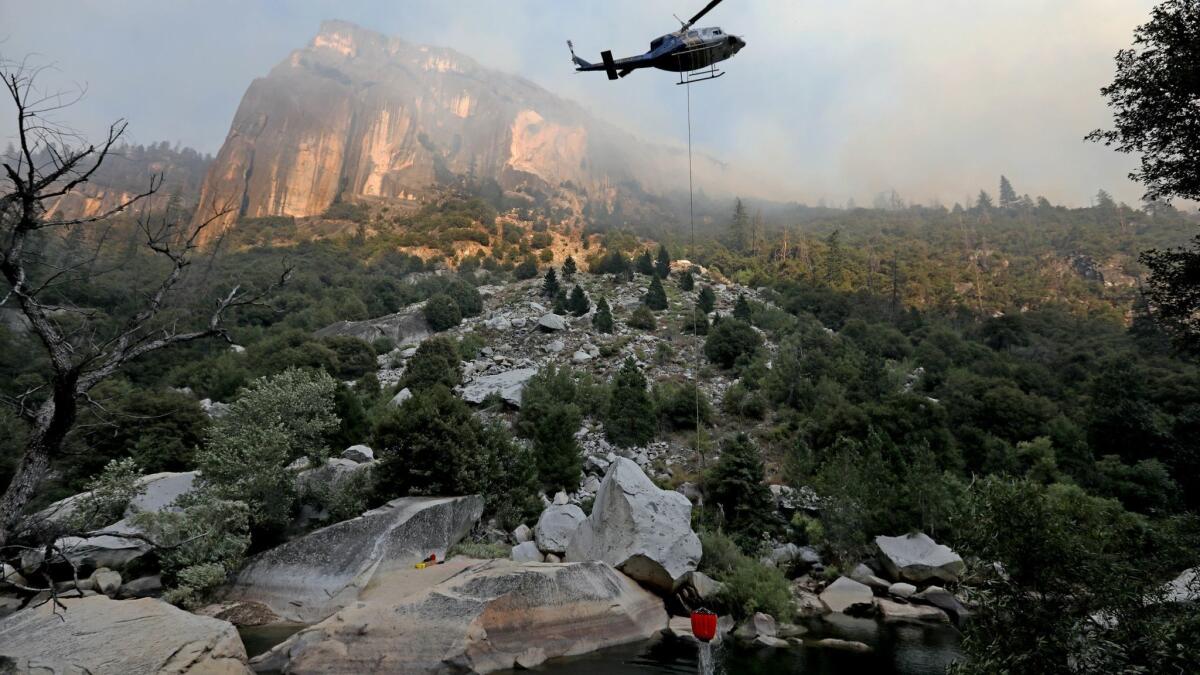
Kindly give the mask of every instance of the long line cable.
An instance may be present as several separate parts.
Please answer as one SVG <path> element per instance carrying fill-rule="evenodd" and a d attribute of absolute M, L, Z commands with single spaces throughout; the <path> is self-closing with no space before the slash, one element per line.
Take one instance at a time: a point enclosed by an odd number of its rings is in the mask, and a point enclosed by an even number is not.
<path fill-rule="evenodd" d="M 696 266 L 696 253 L 694 207 L 693 151 L 692 138 L 692 128 L 690 86 L 690 82 L 685 85 L 687 106 L 688 160 L 689 194 L 690 244 L 691 251 L 689 256 L 691 265 Z M 698 302 L 693 302 L 692 312 L 693 324 L 693 335 L 696 342 L 694 371 L 693 375 L 695 391 L 695 409 L 696 451 L 700 459 L 703 468 L 706 464 L 701 446 L 700 395 L 699 383 L 700 379 L 700 336 L 698 330 Z M 694 275 L 690 267 L 687 273 Z"/>

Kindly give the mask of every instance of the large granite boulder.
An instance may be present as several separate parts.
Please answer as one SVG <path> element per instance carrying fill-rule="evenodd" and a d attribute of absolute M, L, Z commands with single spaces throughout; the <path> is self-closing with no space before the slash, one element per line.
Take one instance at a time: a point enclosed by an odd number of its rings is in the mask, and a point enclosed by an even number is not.
<path fill-rule="evenodd" d="M 63 598 L 64 610 L 50 603 L 17 612 L 0 621 L 0 660 L 0 671 L 4 671 L 4 658 L 8 658 L 14 672 L 81 673 L 118 675 L 160 673 L 202 675 L 245 674 L 251 672 L 246 665 L 246 654 L 236 629 L 228 622 L 192 614 L 155 599 L 115 601 L 100 594 L 83 598 Z"/>
<path fill-rule="evenodd" d="M 553 313 L 547 313 L 540 318 L 538 322 L 538 326 L 542 331 L 553 332 L 565 330 L 567 326 L 565 319 L 561 316 Z"/>
<path fill-rule="evenodd" d="M 141 478 L 138 482 L 143 491 L 131 500 L 127 506 L 124 515 L 126 519 L 140 512 L 160 512 L 174 507 L 176 500 L 194 489 L 195 480 L 199 474 L 195 471 L 175 473 L 169 472 L 152 474 Z"/>
<path fill-rule="evenodd" d="M 516 407 L 520 407 L 523 390 L 526 384 L 537 372 L 537 368 L 521 368 L 491 375 L 477 377 L 462 387 L 461 396 L 464 401 L 474 404 L 480 404 L 490 395 L 497 394 L 509 404 Z"/>
<path fill-rule="evenodd" d="M 358 598 L 359 592 L 380 573 L 397 568 L 409 568 L 433 552 L 443 560 L 447 550 L 468 534 L 481 516 L 484 504 L 480 496 L 460 497 L 412 497 L 397 499 L 353 519 L 334 524 L 254 556 L 224 591 L 224 599 L 255 601 L 264 604 L 285 620 L 309 623 L 323 619 Z"/>
<path fill-rule="evenodd" d="M 432 331 L 424 315 L 424 301 L 409 306 L 394 314 L 363 321 L 341 321 L 316 331 L 313 335 L 318 338 L 345 336 L 353 337 L 368 342 L 373 342 L 380 338 L 388 338 L 398 345 L 419 343 L 432 335 Z"/>
<path fill-rule="evenodd" d="M 854 612 L 869 609 L 873 603 L 874 597 L 871 588 L 866 585 L 846 577 L 839 577 L 824 590 L 819 596 L 822 603 L 832 612 Z"/>
<path fill-rule="evenodd" d="M 563 505 L 551 505 L 543 511 L 534 529 L 534 534 L 538 549 L 544 552 L 560 554 L 565 553 L 572 537 L 579 526 L 586 518 L 582 509 L 572 503 Z"/>
<path fill-rule="evenodd" d="M 253 666 L 258 671 L 282 671 L 296 675 L 324 673 L 482 673 L 535 666 L 549 658 L 581 654 L 607 647 L 650 638 L 667 626 L 667 615 L 660 600 L 604 563 L 555 564 L 519 563 L 497 560 L 482 562 L 458 558 L 429 570 L 399 570 L 385 575 L 364 593 L 361 601 L 302 631 L 254 661 Z"/>
<path fill-rule="evenodd" d="M 1164 587 L 1164 601 L 1176 603 L 1193 602 L 1200 600 L 1200 567 L 1195 567 L 1184 571 Z"/>
<path fill-rule="evenodd" d="M 956 582 L 965 569 L 963 559 L 948 547 L 938 544 L 925 534 L 919 532 L 895 537 L 879 536 L 874 539 L 879 551 L 878 559 L 884 570 L 893 581 L 905 581 L 917 584 L 922 584 L 935 580 L 947 582 Z"/>
<path fill-rule="evenodd" d="M 695 569 L 702 553 L 700 540 L 691 527 L 691 503 L 681 493 L 659 489 L 632 460 L 617 457 L 609 468 L 594 501 L 591 515 L 581 523 L 571 540 L 566 553 L 566 561 L 600 560 L 616 567 L 629 576 L 663 593 L 670 593 L 675 589 L 676 581 Z"/>

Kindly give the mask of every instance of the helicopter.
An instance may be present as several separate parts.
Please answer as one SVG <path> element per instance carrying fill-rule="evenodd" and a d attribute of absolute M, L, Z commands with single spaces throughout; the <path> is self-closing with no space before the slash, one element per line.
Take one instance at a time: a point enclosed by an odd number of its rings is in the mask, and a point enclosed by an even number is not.
<path fill-rule="evenodd" d="M 611 51 L 601 52 L 602 63 L 594 64 L 576 56 L 572 40 L 567 42 L 577 72 L 605 71 L 609 80 L 624 78 L 635 70 L 645 68 L 655 68 L 666 71 L 680 73 L 680 81 L 676 84 L 689 84 L 719 77 L 725 73 L 717 69 L 716 63 L 726 60 L 737 54 L 747 44 L 742 38 L 725 32 L 719 27 L 692 29 L 693 25 L 723 1 L 713 0 L 687 22 L 680 20 L 682 26 L 678 31 L 661 36 L 652 41 L 648 52 L 637 56 L 614 60 Z"/>

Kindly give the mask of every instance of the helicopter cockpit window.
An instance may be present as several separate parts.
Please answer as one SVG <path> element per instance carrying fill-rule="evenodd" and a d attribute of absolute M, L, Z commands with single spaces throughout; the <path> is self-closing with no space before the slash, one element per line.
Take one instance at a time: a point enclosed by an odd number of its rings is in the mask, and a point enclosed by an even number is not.
<path fill-rule="evenodd" d="M 720 36 L 723 32 L 719 29 L 714 29 L 713 31 L 713 35 L 716 36 Z"/>

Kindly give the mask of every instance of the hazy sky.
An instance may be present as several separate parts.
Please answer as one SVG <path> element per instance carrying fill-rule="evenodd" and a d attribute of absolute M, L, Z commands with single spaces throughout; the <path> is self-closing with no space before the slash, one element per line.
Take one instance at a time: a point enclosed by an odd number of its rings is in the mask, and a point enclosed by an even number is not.
<path fill-rule="evenodd" d="M 696 142 L 747 177 L 763 196 L 838 204 L 850 197 L 867 206 L 877 192 L 894 189 L 908 200 L 953 204 L 985 188 L 994 194 L 1000 173 L 1007 174 L 1018 191 L 1085 206 L 1100 187 L 1134 204 L 1142 191 L 1125 178 L 1135 160 L 1081 139 L 1088 131 L 1111 120 L 1097 89 L 1111 81 L 1115 51 L 1130 44 L 1133 28 L 1147 19 L 1153 0 L 825 0 L 727 0 L 702 22 L 744 36 L 749 46 L 727 65 L 727 77 L 692 88 Z M 650 39 L 678 27 L 671 14 L 687 17 L 705 0 L 348 0 L 334 1 L 175 0 L 0 0 L 0 52 L 9 58 L 35 53 L 59 68 L 47 82 L 87 84 L 88 97 L 68 118 L 89 133 L 114 117 L 128 117 L 136 142 L 174 141 L 216 153 L 247 84 L 310 40 L 323 18 L 341 18 L 415 42 L 449 46 L 501 70 L 517 72 L 636 133 L 661 142 L 685 143 L 684 91 L 667 72 L 643 71 L 617 83 L 573 72 L 564 40 L 573 38 L 581 56 L 594 61 L 605 47 L 620 56 L 644 51 Z M 12 135 L 11 108 L 0 104 L 0 143 Z"/>

